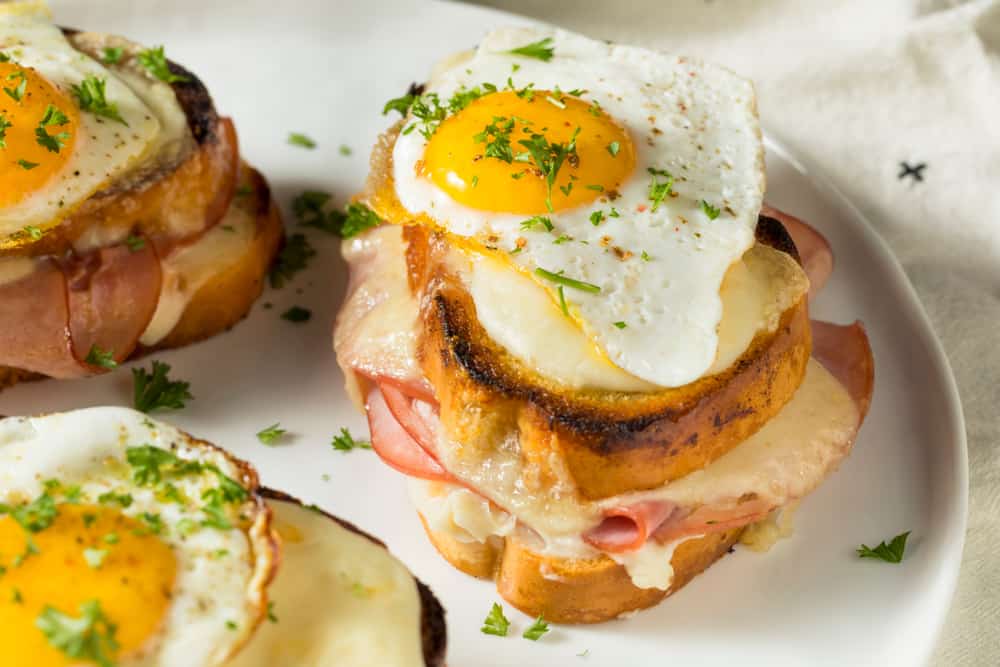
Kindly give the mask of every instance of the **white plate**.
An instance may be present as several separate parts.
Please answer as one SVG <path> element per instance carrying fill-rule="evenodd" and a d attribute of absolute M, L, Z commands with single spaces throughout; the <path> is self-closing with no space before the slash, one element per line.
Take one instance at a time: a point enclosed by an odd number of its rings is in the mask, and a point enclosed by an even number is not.
<path fill-rule="evenodd" d="M 850 460 L 802 505 L 795 534 L 763 556 L 739 549 L 660 606 L 626 620 L 590 627 L 559 627 L 535 644 L 519 637 L 530 620 L 508 608 L 517 632 L 505 639 L 480 634 L 479 625 L 497 595 L 492 585 L 472 579 L 450 568 L 429 545 L 407 499 L 402 478 L 365 450 L 343 455 L 327 445 L 340 426 L 364 433 L 364 420 L 348 405 L 331 348 L 331 323 L 346 283 L 335 239 L 309 233 L 321 255 L 285 290 L 268 290 L 247 321 L 214 340 L 159 356 L 173 365 L 175 376 L 189 380 L 196 399 L 184 410 L 161 416 L 254 462 L 265 483 L 322 505 L 381 537 L 436 592 L 449 612 L 450 665 L 715 665 L 732 664 L 803 665 L 917 664 L 927 660 L 949 603 L 956 580 L 964 535 L 967 494 L 964 430 L 955 386 L 942 351 L 902 270 L 858 212 L 827 184 L 770 142 L 768 160 L 769 201 L 815 224 L 832 242 L 838 263 L 832 280 L 815 305 L 814 316 L 841 322 L 864 320 L 876 356 L 876 390 L 870 414 Z M 449 4 L 246 1 L 235 3 L 188 0 L 73 2 L 53 2 L 56 19 L 64 25 L 123 34 L 150 44 L 166 43 L 168 55 L 196 71 L 212 91 L 219 109 L 235 118 L 245 156 L 265 172 L 286 209 L 291 197 L 305 188 L 323 188 L 345 199 L 364 182 L 369 146 L 389 121 L 380 115 L 382 103 L 426 75 L 437 58 L 473 45 L 487 29 L 524 20 L 478 8 Z M 131 402 L 131 377 L 124 371 L 93 380 L 26 384 L 0 395 L 0 413 L 14 415 Z M 903 565 L 857 559 L 854 549 L 906 531 L 913 531 Z M 278 420 L 296 435 L 287 443 L 269 449 L 255 440 L 254 432 Z M 278 315 L 294 303 L 313 309 L 313 320 L 303 326 L 285 322 Z M 286 145 L 289 131 L 306 132 L 320 143 L 316 151 Z M 354 149 L 350 158 L 337 153 L 341 143 Z"/>

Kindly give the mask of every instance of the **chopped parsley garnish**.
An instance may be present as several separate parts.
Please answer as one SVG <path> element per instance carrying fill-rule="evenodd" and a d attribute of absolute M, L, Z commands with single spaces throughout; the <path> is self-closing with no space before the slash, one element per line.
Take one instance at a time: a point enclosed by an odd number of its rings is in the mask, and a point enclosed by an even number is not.
<path fill-rule="evenodd" d="M 23 159 L 19 159 L 16 163 L 20 166 L 25 170 L 30 170 L 35 168 L 40 165 Z"/>
<path fill-rule="evenodd" d="M 602 114 L 602 109 L 600 104 L 597 100 L 593 100 L 588 110 L 590 114 L 596 117 L 600 117 Z"/>
<path fill-rule="evenodd" d="M 106 80 L 92 76 L 88 76 L 78 85 L 72 85 L 71 90 L 80 108 L 97 116 L 111 119 L 127 126 L 129 125 L 121 116 L 115 103 L 109 103 L 106 98 Z"/>
<path fill-rule="evenodd" d="M 402 134 L 409 134 L 420 127 L 420 133 L 425 139 L 429 139 L 449 113 L 456 113 L 467 107 L 470 103 L 488 93 L 496 92 L 497 86 L 485 83 L 480 86 L 459 89 L 444 104 L 437 93 L 416 94 L 413 89 L 405 95 L 388 101 L 383 108 L 383 116 L 395 110 L 405 117 L 411 113 L 417 120 L 402 129 Z"/>
<path fill-rule="evenodd" d="M 400 97 L 391 99 L 385 103 L 382 111 L 382 115 L 386 115 L 392 111 L 396 111 L 405 117 L 417 96 L 411 93 L 408 93 Z"/>
<path fill-rule="evenodd" d="M 6 54 L 2 52 L 0 52 L 0 63 L 10 62 L 10 57 Z"/>
<path fill-rule="evenodd" d="M 552 47 L 553 40 L 550 36 L 538 41 L 507 51 L 506 53 L 537 59 L 546 62 L 552 59 L 555 50 Z"/>
<path fill-rule="evenodd" d="M 500 116 L 494 116 L 492 122 L 486 125 L 482 132 L 473 136 L 475 142 L 485 144 L 484 156 L 488 158 L 495 158 L 510 164 L 514 159 L 512 147 L 510 141 L 510 136 L 515 124 L 514 119 Z"/>
<path fill-rule="evenodd" d="M 485 619 L 481 628 L 481 633 L 503 637 L 506 636 L 510 625 L 509 621 L 505 616 L 501 607 L 498 603 L 494 603 Z"/>
<path fill-rule="evenodd" d="M 119 47 L 106 47 L 103 49 L 102 62 L 105 64 L 111 65 L 118 64 L 122 59 L 124 52 L 123 48 Z"/>
<path fill-rule="evenodd" d="M 627 327 L 627 326 L 626 322 L 622 321 L 617 321 L 613 323 L 614 326 L 619 329 L 623 329 Z"/>
<path fill-rule="evenodd" d="M 655 212 L 664 199 L 672 193 L 673 178 L 671 174 L 665 170 L 653 168 L 648 168 L 647 170 L 653 178 L 649 186 L 648 195 L 653 204 L 651 211 Z M 659 180 L 662 176 L 663 181 Z"/>
<path fill-rule="evenodd" d="M 549 625 L 544 619 L 542 615 L 539 615 L 532 624 L 531 626 L 524 631 L 522 637 L 529 640 L 536 641 L 549 631 Z"/>
<path fill-rule="evenodd" d="M 284 429 L 280 428 L 280 423 L 275 423 L 256 433 L 257 439 L 263 444 L 268 445 L 272 445 L 278 441 L 281 437 L 288 432 Z"/>
<path fill-rule="evenodd" d="M 46 129 L 48 126 L 61 126 L 66 125 L 69 121 L 68 117 L 60 110 L 53 105 L 49 104 L 44 115 L 35 131 L 36 141 L 39 145 L 51 152 L 58 153 L 70 136 L 69 132 L 61 132 L 51 136 Z"/>
<path fill-rule="evenodd" d="M 573 237 L 565 234 L 562 234 L 556 238 L 551 242 L 554 244 L 559 245 L 573 240 Z"/>
<path fill-rule="evenodd" d="M 557 273 L 546 270 L 542 268 L 536 268 L 535 274 L 546 279 L 558 284 L 594 294 L 601 293 L 601 288 L 597 285 L 574 279 L 564 276 L 561 271 Z"/>
<path fill-rule="evenodd" d="M 316 148 L 317 144 L 313 139 L 304 134 L 295 132 L 291 132 L 288 136 L 287 142 L 291 145 L 297 146 L 309 149 L 312 149 Z"/>
<path fill-rule="evenodd" d="M 375 212 L 365 205 L 360 203 L 352 203 L 347 205 L 345 212 L 335 212 L 334 218 L 339 224 L 338 234 L 343 238 L 350 238 L 362 232 L 379 225 L 381 221 Z"/>
<path fill-rule="evenodd" d="M 616 208 L 612 207 L 610 211 L 609 216 L 611 218 L 618 218 L 620 217 L 620 213 L 618 212 Z"/>
<path fill-rule="evenodd" d="M 99 549 L 87 548 L 83 550 L 83 558 L 88 566 L 93 569 L 99 569 L 103 563 L 109 552 L 105 549 Z"/>
<path fill-rule="evenodd" d="M 117 504 L 124 508 L 130 507 L 133 501 L 131 494 L 119 494 L 112 492 L 106 492 L 98 495 L 98 502 L 102 504 Z"/>
<path fill-rule="evenodd" d="M 547 189 L 546 205 L 549 211 L 553 210 L 551 199 L 552 188 L 563 164 L 567 159 L 574 160 L 578 159 L 576 151 L 576 139 L 580 131 L 580 127 L 576 127 L 568 143 L 550 143 L 543 135 L 535 133 L 531 134 L 529 139 L 518 140 L 518 144 L 527 149 L 527 153 L 520 153 L 514 159 L 521 162 L 531 161 L 545 178 Z M 568 194 L 568 190 L 564 190 L 564 194 Z"/>
<path fill-rule="evenodd" d="M 348 146 L 344 144 L 341 144 L 338 149 L 339 154 L 343 156 L 350 156 L 352 153 L 352 149 Z"/>
<path fill-rule="evenodd" d="M 647 262 L 651 260 L 651 258 L 645 250 L 643 250 L 640 256 L 643 261 L 647 261 Z"/>
<path fill-rule="evenodd" d="M 720 209 L 711 205 L 705 200 L 701 200 L 700 203 L 701 209 L 706 215 L 710 220 L 714 220 L 718 217 L 720 213 Z"/>
<path fill-rule="evenodd" d="M 302 323 L 310 320 L 312 315 L 311 310 L 297 306 L 293 306 L 280 315 L 282 319 L 295 323 Z"/>
<path fill-rule="evenodd" d="M 0 148 L 6 148 L 6 132 L 8 128 L 13 127 L 13 124 L 9 122 L 9 121 L 4 114 L 0 113 Z"/>
<path fill-rule="evenodd" d="M 907 539 L 911 531 L 908 531 L 894 537 L 887 545 L 885 540 L 873 548 L 863 544 L 857 550 L 858 558 L 866 558 L 879 559 L 891 563 L 899 563 L 902 561 L 906 545 Z"/>
<path fill-rule="evenodd" d="M 371 449 L 370 442 L 362 440 L 356 440 L 346 428 L 340 428 L 340 434 L 332 437 L 331 445 L 335 450 L 347 452 L 356 449 Z"/>
<path fill-rule="evenodd" d="M 620 151 L 620 144 L 617 140 L 612 142 L 607 145 L 607 151 L 614 157 L 616 157 Z"/>
<path fill-rule="evenodd" d="M 190 81 L 187 76 L 179 75 L 174 73 L 166 59 L 163 45 L 155 47 L 149 48 L 139 52 L 136 57 L 139 63 L 151 74 L 158 79 L 169 84 Z"/>
<path fill-rule="evenodd" d="M 0 514 L 7 514 L 28 533 L 37 533 L 49 527 L 58 515 L 58 511 L 54 500 L 46 491 L 32 502 L 15 507 L 10 506 L 0 503 Z"/>
<path fill-rule="evenodd" d="M 38 227 L 34 225 L 26 225 L 22 231 L 34 240 L 38 240 L 42 238 L 43 234 L 42 230 Z"/>
<path fill-rule="evenodd" d="M 558 293 L 560 307 L 564 315 L 568 317 L 570 315 L 564 292 L 564 288 L 561 284 L 557 289 L 557 295 Z"/>
<path fill-rule="evenodd" d="M 119 543 L 119 535 L 114 532 L 109 532 L 103 536 L 102 541 L 106 544 L 112 545 Z"/>
<path fill-rule="evenodd" d="M 145 248 L 146 244 L 146 241 L 144 237 L 137 235 L 130 235 L 125 240 L 126 245 L 131 252 L 136 252 Z"/>
<path fill-rule="evenodd" d="M 538 226 L 542 226 L 546 231 L 551 232 L 554 228 L 552 221 L 547 217 L 537 215 L 520 223 L 520 228 L 523 230 L 530 230 Z"/>
<path fill-rule="evenodd" d="M 602 185 L 598 184 L 592 184 L 584 186 L 588 189 L 599 192 L 603 192 L 604 191 L 604 187 Z"/>
<path fill-rule="evenodd" d="M 326 215 L 323 208 L 331 200 L 331 194 L 322 191 L 312 190 L 306 190 L 294 198 L 292 204 L 293 212 L 300 224 L 319 228 L 326 229 Z"/>
<path fill-rule="evenodd" d="M 114 659 L 119 646 L 115 638 L 117 627 L 109 621 L 103 612 L 98 600 L 89 600 L 79 605 L 80 617 L 69 616 L 50 606 L 46 606 L 35 622 L 37 628 L 44 634 L 50 645 L 63 652 L 67 657 L 79 660 L 93 661 L 100 667 L 114 667 L 115 663 Z"/>
<path fill-rule="evenodd" d="M 171 366 L 163 362 L 153 360 L 151 373 L 141 368 L 133 368 L 132 372 L 134 383 L 134 396 L 133 401 L 135 409 L 145 413 L 158 409 L 179 409 L 184 407 L 187 400 L 194 399 L 189 390 L 190 384 L 184 381 L 171 381 L 168 377 Z"/>
<path fill-rule="evenodd" d="M 231 620 L 227 620 L 226 622 L 225 620 L 225 625 L 228 630 L 234 631 L 238 629 L 238 625 L 233 621 Z"/>
<path fill-rule="evenodd" d="M 589 218 L 592 225 L 595 226 L 599 226 L 602 221 L 606 218 L 604 212 L 600 210 L 595 210 L 597 211 L 592 212 Z"/>
<path fill-rule="evenodd" d="M 266 614 L 267 616 L 267 620 L 272 623 L 278 623 L 278 618 L 274 612 L 274 601 L 269 601 Z"/>
<path fill-rule="evenodd" d="M 23 604 L 23 597 L 20 591 L 15 587 L 12 592 L 12 602 L 16 604 Z"/>
<path fill-rule="evenodd" d="M 10 74 L 6 78 L 7 81 L 19 80 L 19 83 L 13 88 L 5 86 L 3 89 L 5 93 L 15 101 L 19 103 L 22 99 L 26 89 L 27 79 L 23 71 L 19 70 Z"/>
<path fill-rule="evenodd" d="M 316 252 L 303 234 L 293 234 L 288 239 L 271 268 L 269 275 L 270 285 L 275 288 L 281 288 L 299 272 L 306 268 L 309 259 L 316 255 Z"/>
<path fill-rule="evenodd" d="M 112 350 L 103 350 L 96 344 L 93 343 L 85 359 L 85 363 L 95 366 L 107 369 L 115 369 L 119 364 L 115 361 Z"/>

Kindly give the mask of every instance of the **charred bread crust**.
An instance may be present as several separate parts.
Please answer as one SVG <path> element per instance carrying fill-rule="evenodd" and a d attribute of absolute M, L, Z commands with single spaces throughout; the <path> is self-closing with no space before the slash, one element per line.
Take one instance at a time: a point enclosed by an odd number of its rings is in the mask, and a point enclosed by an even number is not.
<path fill-rule="evenodd" d="M 446 560 L 461 571 L 476 577 L 494 581 L 500 595 L 509 603 L 530 616 L 542 615 L 548 621 L 566 624 L 599 623 L 657 604 L 680 589 L 729 551 L 743 530 L 737 529 L 685 541 L 678 546 L 670 560 L 675 574 L 669 590 L 638 588 L 633 584 L 625 568 L 603 555 L 590 559 L 565 559 L 538 554 L 513 537 L 492 538 L 486 543 L 464 543 L 443 533 L 431 531 L 421 515 L 421 521 L 433 545 Z"/>
<path fill-rule="evenodd" d="M 518 432 L 522 450 L 531 460 L 544 461 L 552 449 L 559 451 L 580 493 L 587 498 L 600 498 L 659 486 L 703 467 L 735 447 L 773 417 L 792 396 L 801 382 L 812 349 L 806 295 L 784 313 L 775 331 L 758 334 L 742 356 L 727 370 L 681 387 L 645 393 L 565 389 L 534 372 L 493 341 L 478 322 L 471 296 L 435 255 L 446 252 L 446 240 L 420 226 L 406 228 L 411 288 L 422 297 L 418 353 L 424 372 L 435 389 L 446 431 L 454 440 L 486 448 L 512 432 Z M 757 241 L 798 255 L 788 233 L 777 219 L 761 218 Z M 484 409 L 469 411 L 470 404 Z"/>
<path fill-rule="evenodd" d="M 424 660 L 427 667 L 443 667 L 447 642 L 447 629 L 444 609 L 431 590 L 414 576 L 421 604 L 421 634 Z M 297 498 L 284 492 L 263 487 L 260 494 L 266 499 L 293 503 L 319 513 L 349 531 L 363 537 L 383 549 L 388 549 L 384 542 L 362 530 L 353 524 L 325 511 L 314 505 L 307 505 Z"/>

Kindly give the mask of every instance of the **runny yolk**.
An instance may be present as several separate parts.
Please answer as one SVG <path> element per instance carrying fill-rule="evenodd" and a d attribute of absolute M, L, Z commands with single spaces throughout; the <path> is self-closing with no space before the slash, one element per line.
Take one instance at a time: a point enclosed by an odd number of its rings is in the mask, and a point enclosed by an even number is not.
<path fill-rule="evenodd" d="M 528 98 L 513 91 L 504 91 L 483 96 L 441 123 L 428 142 L 418 173 L 427 178 L 458 202 L 477 210 L 534 215 L 576 207 L 609 195 L 618 189 L 635 167 L 635 150 L 628 133 L 597 107 L 569 95 L 539 90 Z M 553 174 L 551 187 L 547 178 Z"/>
<path fill-rule="evenodd" d="M 13 205 L 40 189 L 62 170 L 72 154 L 79 124 L 78 110 L 75 102 L 31 68 L 22 66 L 12 61 L 0 64 L 0 158 L 0 207 Z M 67 122 L 52 122 L 42 127 L 49 105 L 67 118 Z M 57 146 L 39 135 L 40 131 L 46 133 L 62 146 Z M 43 141 L 59 151 L 42 146 Z"/>
<path fill-rule="evenodd" d="M 0 642 L 3 664 L 15 667 L 59 667 L 81 663 L 54 646 L 37 624 L 47 605 L 73 619 L 82 619 L 80 604 L 93 600 L 98 602 L 104 618 L 117 627 L 113 638 L 119 646 L 111 657 L 119 658 L 145 646 L 161 627 L 171 599 L 177 564 L 171 548 L 147 530 L 147 526 L 125 516 L 115 509 L 97 506 L 61 504 L 57 506 L 59 513 L 50 526 L 30 535 L 38 551 L 16 564 L 18 556 L 25 554 L 28 544 L 26 530 L 9 516 L 0 516 L 0 563 L 6 570 L 0 578 Z M 95 568 L 84 557 L 84 549 L 94 549 L 91 559 L 104 559 Z"/>

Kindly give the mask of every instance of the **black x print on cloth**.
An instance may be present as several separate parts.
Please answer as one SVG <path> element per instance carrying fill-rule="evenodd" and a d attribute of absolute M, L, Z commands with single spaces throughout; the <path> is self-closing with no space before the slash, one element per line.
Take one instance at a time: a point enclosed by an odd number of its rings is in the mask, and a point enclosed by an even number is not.
<path fill-rule="evenodd" d="M 900 163 L 900 171 L 897 179 L 902 180 L 908 177 L 912 178 L 914 182 L 923 182 L 923 170 L 927 167 L 927 163 L 919 163 L 912 166 L 908 163 L 904 161 Z"/>

